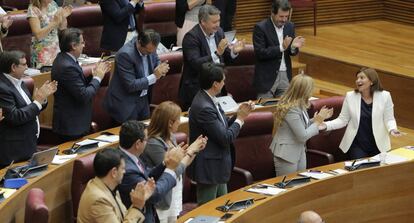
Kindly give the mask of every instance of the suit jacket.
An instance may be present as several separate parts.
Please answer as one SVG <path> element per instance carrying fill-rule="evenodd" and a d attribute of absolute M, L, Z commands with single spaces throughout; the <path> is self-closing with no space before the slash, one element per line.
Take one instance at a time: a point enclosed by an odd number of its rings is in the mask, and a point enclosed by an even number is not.
<path fill-rule="evenodd" d="M 184 36 L 182 48 L 183 48 L 183 57 L 184 55 L 183 70 L 182 77 L 180 81 L 179 96 L 180 98 L 185 104 L 190 105 L 194 97 L 200 89 L 199 79 L 199 75 L 201 71 L 202 64 L 208 62 L 213 62 L 207 40 L 202 30 L 200 25 L 196 25 Z M 231 52 L 229 48 L 227 48 L 224 54 L 220 58 L 220 62 L 228 64 L 232 60 L 231 56 Z M 223 32 L 220 28 L 215 34 L 215 38 L 216 46 L 225 37 Z"/>
<path fill-rule="evenodd" d="M 278 37 L 272 21 L 269 17 L 268 19 L 263 20 L 255 25 L 253 33 L 253 42 L 255 54 L 255 74 L 253 84 L 258 93 L 264 93 L 270 90 L 277 76 L 280 66 L 282 58 L 282 55 L 284 56 L 288 77 L 290 81 L 292 77 L 292 68 L 290 56 L 296 55 L 300 50 L 296 48 L 292 53 L 291 45 L 286 49 L 284 55 L 280 49 L 280 45 L 284 43 L 279 43 Z M 288 22 L 284 25 L 283 32 L 283 38 L 289 36 L 295 39 L 295 32 L 294 23 Z"/>
<path fill-rule="evenodd" d="M 123 203 L 127 206 L 131 205 L 130 197 L 129 195 L 131 190 L 135 188 L 136 184 L 143 181 L 148 179 L 149 177 L 153 177 L 156 182 L 156 187 L 154 192 L 152 196 L 146 201 L 144 214 L 145 216 L 145 222 L 148 223 L 156 222 L 156 218 L 153 216 L 156 215 L 154 205 L 157 203 L 176 185 L 176 181 L 175 177 L 168 173 L 164 172 L 165 166 L 161 164 L 151 169 L 145 167 L 145 172 L 142 172 L 138 167 L 136 163 L 121 150 L 124 154 L 126 167 L 126 171 L 123 178 L 122 183 L 118 186 L 121 196 Z"/>
<path fill-rule="evenodd" d="M 235 122 L 235 115 L 232 119 L 227 119 L 223 111 L 218 111 L 214 103 L 208 94 L 204 90 L 200 90 L 195 97 L 191 106 L 189 113 L 189 125 L 190 143 L 194 142 L 199 135 L 208 136 L 208 141 L 205 149 L 200 152 L 192 163 L 187 169 L 190 178 L 198 183 L 209 184 L 220 184 L 228 182 L 234 165 L 234 148 L 232 142 L 238 136 L 240 129 L 240 125 Z M 220 113 L 227 123 L 224 124 L 221 120 Z"/>
<path fill-rule="evenodd" d="M 35 118 L 40 114 L 40 111 L 36 104 L 32 103 L 28 105 L 10 80 L 2 73 L 0 73 L 0 106 L 3 110 L 3 116 L 6 118 L 0 122 L 0 167 L 8 166 L 13 159 L 16 162 L 29 159 L 36 150 L 38 125 Z M 22 83 L 22 88 L 29 98 L 31 99 L 31 95 L 26 86 Z"/>
<path fill-rule="evenodd" d="M 92 118 L 92 100 L 100 86 L 100 82 L 94 78 L 90 77 L 90 79 L 85 78 L 82 69 L 78 63 L 66 53 L 60 51 L 53 64 L 51 74 L 52 80 L 58 81 L 58 88 L 54 95 L 53 126 L 53 131 L 61 135 L 73 136 L 87 134 L 89 131 Z"/>
<path fill-rule="evenodd" d="M 101 8 L 103 19 L 103 29 L 101 37 L 101 48 L 113 51 L 117 51 L 123 46 L 127 36 L 130 16 L 142 9 L 143 9 L 143 5 L 137 4 L 135 8 L 125 0 L 100 0 L 99 4 Z M 134 15 L 135 23 L 137 26 L 137 22 Z"/>
<path fill-rule="evenodd" d="M 109 189 L 103 182 L 100 178 L 96 177 L 89 181 L 84 191 L 81 196 L 77 217 L 77 223 L 114 223 L 118 222 L 129 223 L 144 222 L 144 216 L 138 209 L 134 208 L 130 208 L 126 211 L 126 207 L 122 204 L 119 192 L 116 192 L 116 199 L 112 194 L 112 193 Z"/>
<path fill-rule="evenodd" d="M 397 129 L 397 125 L 394 116 L 392 97 L 388 91 L 382 90 L 384 91 L 375 91 L 373 97 L 372 120 L 372 124 L 373 134 L 378 148 L 382 153 L 390 150 L 391 146 L 389 134 L 389 131 L 393 129 Z M 346 95 L 341 111 L 340 115 L 334 120 L 326 122 L 327 127 L 327 131 L 341 128 L 347 125 L 345 133 L 339 146 L 344 153 L 348 151 L 357 133 L 359 127 L 361 107 L 361 94 L 354 91 L 349 91 Z"/>
<path fill-rule="evenodd" d="M 316 123 L 312 123 L 308 116 L 307 112 L 302 110 L 298 108 L 291 108 L 285 116 L 283 121 L 279 127 L 271 143 L 270 148 L 274 156 L 281 158 L 289 162 L 294 163 L 298 162 L 302 153 L 303 153 L 306 148 L 306 141 L 313 136 L 317 135 L 319 132 L 318 127 Z M 309 121 L 307 125 L 304 115 L 306 116 Z"/>
<path fill-rule="evenodd" d="M 151 89 L 149 85 L 148 80 L 145 76 L 142 59 L 136 46 L 136 37 L 120 49 L 116 55 L 115 62 L 115 69 L 104 100 L 103 105 L 105 109 L 117 122 L 122 123 L 128 119 L 137 108 L 141 108 L 144 106 L 148 106 L 143 109 L 149 109 L 149 105 L 139 101 L 142 90 L 148 90 L 146 97 L 150 98 Z M 152 74 L 154 69 L 159 65 L 160 61 L 157 54 L 155 52 L 147 56 L 149 69 L 148 68 L 149 74 Z M 149 117 L 131 117 L 134 119 L 141 120 Z"/>

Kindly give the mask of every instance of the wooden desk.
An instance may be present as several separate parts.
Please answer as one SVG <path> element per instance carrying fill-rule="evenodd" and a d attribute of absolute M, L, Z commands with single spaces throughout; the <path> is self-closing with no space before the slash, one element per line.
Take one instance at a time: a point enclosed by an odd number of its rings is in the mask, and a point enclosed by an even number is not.
<path fill-rule="evenodd" d="M 313 180 L 309 183 L 289 190 L 284 193 L 258 201 L 252 206 L 241 212 L 236 213 L 226 222 L 261 222 L 265 223 L 274 222 L 295 222 L 302 211 L 309 210 L 314 210 L 320 214 L 326 222 L 333 222 L 337 223 L 346 222 L 412 222 L 414 215 L 414 161 L 379 167 L 356 171 L 319 181 Z M 184 222 L 191 217 L 199 215 L 222 216 L 223 213 L 215 209 L 218 205 L 223 205 L 227 200 L 234 201 L 250 198 L 260 198 L 265 196 L 244 191 L 245 187 L 210 202 L 188 213 L 179 219 L 178 222 Z M 334 169 L 343 167 L 343 163 L 338 163 L 318 168 L 319 169 Z M 282 181 L 280 176 L 263 182 L 268 183 L 273 183 Z M 290 175 L 287 179 L 294 176 Z"/>

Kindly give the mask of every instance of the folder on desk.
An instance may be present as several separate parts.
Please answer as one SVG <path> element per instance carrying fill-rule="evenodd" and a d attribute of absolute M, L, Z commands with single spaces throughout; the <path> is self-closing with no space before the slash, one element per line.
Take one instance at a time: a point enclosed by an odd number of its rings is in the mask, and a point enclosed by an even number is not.
<path fill-rule="evenodd" d="M 201 215 L 199 216 L 198 216 L 191 220 L 189 223 L 215 223 L 219 222 L 220 218 L 219 217 L 211 216 Z"/>

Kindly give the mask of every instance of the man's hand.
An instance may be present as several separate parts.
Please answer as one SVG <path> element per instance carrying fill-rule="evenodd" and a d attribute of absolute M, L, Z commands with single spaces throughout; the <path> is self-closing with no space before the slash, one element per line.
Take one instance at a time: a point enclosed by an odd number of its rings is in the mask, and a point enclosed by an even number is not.
<path fill-rule="evenodd" d="M 208 140 L 207 136 L 203 137 L 201 134 L 187 149 L 187 153 L 191 156 L 193 156 L 199 152 L 200 151 L 204 149 L 206 145 Z"/>
<path fill-rule="evenodd" d="M 288 36 L 286 36 L 283 41 L 283 49 L 286 50 L 288 48 L 292 41 L 292 37 Z"/>
<path fill-rule="evenodd" d="M 232 49 L 234 54 L 237 54 L 245 48 L 245 41 L 244 39 L 240 41 L 237 40 L 234 44 L 233 44 L 228 48 Z"/>
<path fill-rule="evenodd" d="M 184 150 L 180 147 L 175 147 L 177 148 L 173 148 L 166 152 L 164 160 L 164 162 L 166 166 L 166 168 L 173 170 L 175 170 L 178 166 L 185 155 L 185 154 Z"/>
<path fill-rule="evenodd" d="M 251 112 L 254 108 L 255 107 L 254 102 L 250 101 L 249 102 L 245 102 L 240 105 L 238 110 L 237 113 L 237 119 L 244 121 L 244 120 Z"/>
<path fill-rule="evenodd" d="M 61 15 L 65 18 L 66 18 L 70 15 L 71 15 L 73 7 L 70 5 L 66 6 L 61 9 Z"/>
<path fill-rule="evenodd" d="M 295 48 L 299 48 L 303 47 L 305 42 L 305 38 L 301 36 L 297 36 L 296 39 L 295 37 L 292 43 L 292 46 Z"/>
<path fill-rule="evenodd" d="M 224 38 L 225 39 L 222 39 L 219 43 L 217 47 L 217 54 L 220 56 L 224 54 L 225 50 L 228 46 L 228 40 Z"/>
<path fill-rule="evenodd" d="M 43 103 L 47 98 L 47 97 L 57 91 L 57 81 L 51 81 L 47 80 L 40 88 L 37 88 L 34 90 L 33 99 L 39 102 L 39 103 Z"/>
<path fill-rule="evenodd" d="M 0 108 L 0 121 L 4 119 L 3 113 L 2 112 L 2 108 Z"/>
<path fill-rule="evenodd" d="M 8 29 L 11 25 L 13 23 L 13 19 L 12 21 L 9 16 L 3 16 L 1 17 L 0 18 L 1 28 Z"/>
<path fill-rule="evenodd" d="M 146 199 L 145 198 L 145 182 L 141 182 L 136 185 L 135 189 L 132 189 L 130 193 L 130 197 L 132 205 L 132 206 L 136 208 L 141 209 L 144 207 Z"/>
<path fill-rule="evenodd" d="M 166 62 L 163 62 L 157 66 L 154 70 L 154 75 L 155 75 L 157 80 L 166 75 L 168 72 L 170 68 L 169 67 L 168 61 L 164 61 Z"/>
<path fill-rule="evenodd" d="M 98 62 L 92 70 L 92 75 L 97 77 L 101 79 L 101 81 L 104 77 L 106 73 L 110 71 L 110 63 L 108 62 Z"/>

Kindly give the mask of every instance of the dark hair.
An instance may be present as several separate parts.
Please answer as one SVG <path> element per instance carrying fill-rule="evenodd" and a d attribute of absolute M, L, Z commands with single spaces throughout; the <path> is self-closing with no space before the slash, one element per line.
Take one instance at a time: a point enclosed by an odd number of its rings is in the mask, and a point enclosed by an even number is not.
<path fill-rule="evenodd" d="M 145 134 L 144 130 L 146 129 L 146 125 L 143 123 L 136 120 L 128 120 L 121 125 L 120 134 L 119 138 L 120 138 L 119 142 L 121 147 L 125 149 L 129 149 L 137 140 L 144 140 L 145 138 Z"/>
<path fill-rule="evenodd" d="M 215 15 L 220 15 L 220 10 L 216 7 L 212 5 L 206 4 L 202 6 L 201 6 L 199 10 L 198 19 L 199 19 L 199 23 L 201 23 L 201 21 L 206 21 L 208 20 L 210 16 Z"/>
<path fill-rule="evenodd" d="M 159 43 L 161 39 L 160 34 L 152 29 L 148 29 L 141 32 L 139 34 L 137 40 L 139 41 L 140 45 L 144 47 L 151 42 L 154 46 L 157 46 Z"/>
<path fill-rule="evenodd" d="M 275 14 L 277 14 L 280 8 L 283 11 L 289 11 L 291 8 L 291 6 L 288 0 L 273 0 L 272 5 L 272 7 L 271 12 Z"/>
<path fill-rule="evenodd" d="M 223 80 L 224 78 L 224 69 L 222 65 L 209 62 L 202 64 L 201 74 L 200 75 L 199 80 L 201 89 L 207 90 L 211 88 L 212 87 L 214 82 L 219 82 Z"/>
<path fill-rule="evenodd" d="M 109 148 L 105 148 L 96 153 L 93 163 L 94 170 L 96 176 L 101 178 L 106 176 L 111 169 L 115 167 L 119 168 L 121 161 L 121 159 L 125 159 L 122 153 L 119 149 Z"/>
<path fill-rule="evenodd" d="M 61 51 L 64 52 L 70 52 L 72 49 L 72 45 L 73 43 L 78 44 L 80 43 L 80 37 L 83 33 L 83 31 L 79 29 L 75 28 L 67 28 L 69 29 L 62 30 L 59 34 L 59 46 Z"/>
<path fill-rule="evenodd" d="M 24 53 L 21 51 L 5 51 L 1 53 L 0 58 L 0 71 L 3 73 L 11 73 L 11 68 L 13 64 L 15 65 L 19 65 L 20 63 L 20 59 L 25 58 L 25 53 Z"/>
<path fill-rule="evenodd" d="M 355 76 L 357 76 L 361 72 L 365 74 L 366 76 L 372 83 L 370 90 L 371 95 L 373 95 L 375 91 L 383 91 L 383 88 L 379 78 L 378 74 L 375 69 L 371 68 L 363 67 L 357 72 L 356 72 Z M 359 92 L 358 89 L 355 89 L 355 92 Z"/>

